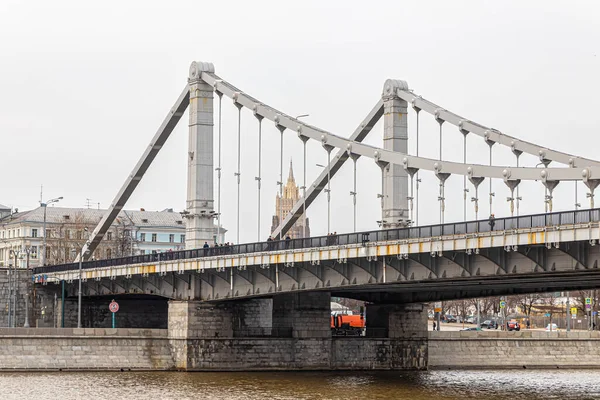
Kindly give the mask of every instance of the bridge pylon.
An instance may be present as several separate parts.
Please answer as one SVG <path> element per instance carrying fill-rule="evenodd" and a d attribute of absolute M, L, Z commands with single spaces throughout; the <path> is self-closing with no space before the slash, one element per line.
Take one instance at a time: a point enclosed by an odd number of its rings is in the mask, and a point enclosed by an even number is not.
<path fill-rule="evenodd" d="M 383 149 L 408 155 L 408 103 L 397 95 L 398 90 L 408 90 L 408 85 L 405 81 L 388 79 L 384 85 L 382 96 L 384 107 L 384 126 Z M 408 173 L 403 165 L 389 163 L 382 170 L 382 213 L 381 228 L 385 229 L 406 226 L 409 220 L 408 191 Z"/>
<path fill-rule="evenodd" d="M 188 80 L 190 94 L 189 109 L 189 136 L 187 196 L 185 217 L 187 218 L 185 247 L 189 249 L 202 247 L 206 241 L 211 245 L 214 240 L 214 219 L 216 215 L 214 208 L 213 178 L 214 174 L 213 145 L 214 108 L 213 104 L 214 88 L 201 79 L 202 72 L 214 73 L 214 67 L 212 63 L 200 62 L 192 62 Z"/>

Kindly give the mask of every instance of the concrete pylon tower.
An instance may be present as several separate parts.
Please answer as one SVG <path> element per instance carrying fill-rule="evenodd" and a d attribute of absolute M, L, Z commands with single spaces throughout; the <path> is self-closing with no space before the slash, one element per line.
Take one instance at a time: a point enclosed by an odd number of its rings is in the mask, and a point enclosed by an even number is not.
<path fill-rule="evenodd" d="M 385 83 L 382 95 L 384 103 L 384 149 L 408 154 L 408 141 L 407 102 L 397 96 L 397 89 L 408 90 L 408 85 L 405 81 L 388 79 Z M 382 225 L 383 229 L 406 226 L 409 219 L 409 209 L 408 202 L 409 190 L 408 174 L 402 165 L 391 164 L 384 167 L 383 184 L 383 206 Z"/>
<path fill-rule="evenodd" d="M 212 63 L 200 62 L 191 62 L 188 81 L 190 93 L 189 108 L 189 136 L 188 159 L 188 176 L 186 210 L 186 236 L 185 245 L 186 249 L 201 248 L 205 242 L 213 244 L 215 231 L 213 218 L 215 219 L 213 187 L 214 171 L 213 148 L 213 115 L 214 111 L 213 102 L 213 88 L 201 79 L 202 72 L 214 72 L 214 67 Z"/>

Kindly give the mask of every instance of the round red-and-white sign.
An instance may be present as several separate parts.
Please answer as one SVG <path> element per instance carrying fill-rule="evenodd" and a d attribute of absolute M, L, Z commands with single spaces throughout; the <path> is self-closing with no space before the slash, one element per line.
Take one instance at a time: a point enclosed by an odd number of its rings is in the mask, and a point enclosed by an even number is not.
<path fill-rule="evenodd" d="M 115 313 L 119 310 L 119 306 L 117 302 L 113 301 L 109 304 L 109 310 L 114 313 Z"/>

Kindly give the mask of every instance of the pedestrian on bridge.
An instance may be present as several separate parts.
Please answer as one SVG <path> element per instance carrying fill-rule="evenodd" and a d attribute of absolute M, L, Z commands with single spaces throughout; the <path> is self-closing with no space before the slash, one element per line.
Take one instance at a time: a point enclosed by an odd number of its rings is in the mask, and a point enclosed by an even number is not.
<path fill-rule="evenodd" d="M 490 230 L 492 231 L 494 230 L 495 222 L 495 215 L 492 213 L 489 218 L 489 222 L 488 222 L 490 226 Z"/>

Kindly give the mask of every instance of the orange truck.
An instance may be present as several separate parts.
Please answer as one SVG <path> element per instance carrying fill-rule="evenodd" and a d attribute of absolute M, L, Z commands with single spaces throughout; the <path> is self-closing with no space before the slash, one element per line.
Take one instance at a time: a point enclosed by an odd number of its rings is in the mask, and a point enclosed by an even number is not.
<path fill-rule="evenodd" d="M 336 336 L 360 336 L 364 332 L 365 326 L 365 318 L 361 315 L 335 314 L 331 316 L 331 324 L 332 334 Z"/>

